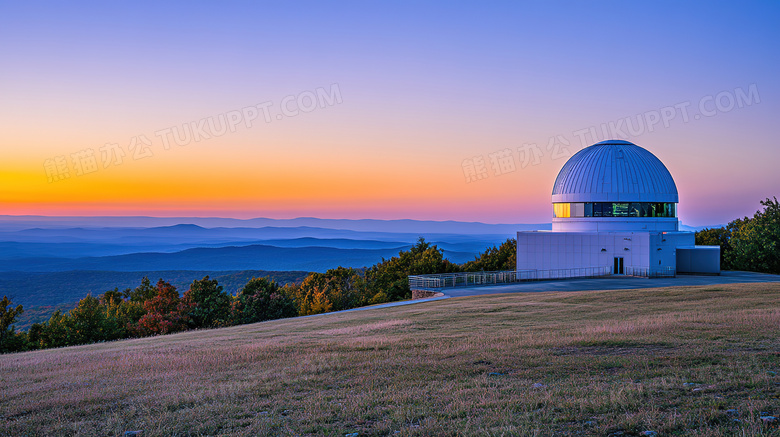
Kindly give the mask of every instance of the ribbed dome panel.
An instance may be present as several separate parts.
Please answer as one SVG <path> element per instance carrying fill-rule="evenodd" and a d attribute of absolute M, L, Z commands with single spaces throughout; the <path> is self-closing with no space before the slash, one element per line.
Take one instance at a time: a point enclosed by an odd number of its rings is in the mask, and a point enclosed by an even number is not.
<path fill-rule="evenodd" d="M 552 202 L 657 202 L 678 203 L 678 194 L 675 183 L 669 171 L 657 157 L 645 149 L 627 141 L 617 140 L 610 140 L 595 144 L 579 151 L 566 162 L 556 178 L 552 193 Z"/>

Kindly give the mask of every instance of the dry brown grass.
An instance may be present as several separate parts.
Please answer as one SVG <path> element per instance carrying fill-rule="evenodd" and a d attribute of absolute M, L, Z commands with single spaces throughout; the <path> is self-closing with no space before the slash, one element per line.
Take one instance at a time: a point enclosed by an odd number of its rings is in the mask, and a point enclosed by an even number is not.
<path fill-rule="evenodd" d="M 764 426 L 758 418 L 761 412 L 780 414 L 780 284 L 741 284 L 735 285 L 598 292 L 534 293 L 451 299 L 402 307 L 333 314 L 159 337 L 0 356 L 0 435 L 120 435 L 127 430 L 144 430 L 144 436 L 165 435 L 378 435 L 606 435 L 621 431 L 626 436 L 653 429 L 661 435 L 778 435 L 778 429 Z M 738 409 L 740 422 L 735 422 L 724 411 Z"/>

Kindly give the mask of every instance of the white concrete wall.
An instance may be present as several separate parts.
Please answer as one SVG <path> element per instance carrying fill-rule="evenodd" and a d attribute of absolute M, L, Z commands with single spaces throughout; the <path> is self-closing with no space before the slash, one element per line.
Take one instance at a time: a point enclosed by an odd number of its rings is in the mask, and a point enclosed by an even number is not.
<path fill-rule="evenodd" d="M 676 272 L 677 265 L 676 252 L 676 248 L 682 246 L 693 246 L 695 242 L 695 234 L 691 232 L 668 232 L 664 233 L 658 233 L 650 234 L 650 265 L 652 273 L 661 272 L 672 270 Z"/>
<path fill-rule="evenodd" d="M 517 232 L 517 270 L 537 270 L 541 271 L 609 267 L 611 272 L 615 257 L 623 257 L 624 272 L 629 274 L 631 269 L 646 271 L 644 275 L 675 274 L 677 266 L 677 247 L 694 246 L 695 235 L 691 232 L 553 232 L 538 231 L 534 232 Z M 585 272 L 572 272 L 570 276 L 583 276 L 593 274 Z"/>
<path fill-rule="evenodd" d="M 627 218 L 609 217 L 575 217 L 571 218 L 552 218 L 552 230 L 555 232 L 609 232 L 616 231 L 620 232 L 629 231 L 635 231 L 650 232 L 657 231 L 661 232 L 666 231 L 678 231 L 679 225 L 678 219 L 673 217 L 665 218 L 643 218 L 631 217 Z"/>
<path fill-rule="evenodd" d="M 542 271 L 574 269 L 582 269 L 606 267 L 611 273 L 615 257 L 623 257 L 624 268 L 648 269 L 650 265 L 650 233 L 642 232 L 517 232 L 517 270 L 529 269 Z M 586 276 L 594 273 L 582 272 L 572 272 L 571 276 Z"/>

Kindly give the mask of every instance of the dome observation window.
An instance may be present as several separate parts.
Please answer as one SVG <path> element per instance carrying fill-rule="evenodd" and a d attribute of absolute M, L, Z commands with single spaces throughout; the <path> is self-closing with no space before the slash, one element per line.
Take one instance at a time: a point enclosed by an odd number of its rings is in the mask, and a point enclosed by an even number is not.
<path fill-rule="evenodd" d="M 610 217 L 620 217 L 663 218 L 676 217 L 676 203 L 642 202 L 586 202 L 564 203 L 553 203 L 553 218 L 561 218 Z"/>

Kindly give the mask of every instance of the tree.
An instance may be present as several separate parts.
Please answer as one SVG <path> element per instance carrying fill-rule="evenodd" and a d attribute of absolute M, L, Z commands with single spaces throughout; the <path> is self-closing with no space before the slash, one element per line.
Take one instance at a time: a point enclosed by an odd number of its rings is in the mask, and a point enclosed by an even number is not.
<path fill-rule="evenodd" d="M 498 247 L 494 246 L 487 249 L 472 261 L 467 262 L 464 266 L 464 271 L 490 271 L 513 270 L 517 269 L 516 255 L 517 257 L 517 243 L 515 238 L 508 239 Z"/>
<path fill-rule="evenodd" d="M 704 229 L 695 233 L 695 245 L 714 246 L 720 246 L 721 269 L 728 270 L 731 268 L 729 263 L 731 246 L 730 243 L 731 232 L 725 227 L 718 228 L 710 228 Z"/>
<path fill-rule="evenodd" d="M 132 290 L 129 289 L 125 290 L 123 294 L 125 298 L 129 299 L 129 301 L 143 304 L 145 302 L 152 299 L 157 295 L 158 291 L 151 283 L 148 277 L 143 277 L 141 285 Z"/>
<path fill-rule="evenodd" d="M 156 289 L 156 295 L 143 303 L 146 313 L 139 319 L 137 323 L 131 325 L 130 329 L 135 335 L 140 336 L 161 335 L 181 331 L 187 328 L 191 306 L 180 299 L 178 292 L 174 286 L 160 279 L 157 284 Z"/>
<path fill-rule="evenodd" d="M 114 290 L 110 290 L 99 296 L 99 299 L 102 305 L 109 305 L 118 303 L 123 300 L 123 293 L 118 291 L 118 288 L 114 288 Z"/>
<path fill-rule="evenodd" d="M 764 208 L 763 212 L 759 210 L 752 218 L 737 219 L 729 223 L 727 230 L 730 234 L 729 242 L 730 248 L 725 261 L 734 269 L 755 271 L 769 273 L 780 274 L 780 204 L 776 197 L 759 202 Z"/>
<path fill-rule="evenodd" d="M 69 312 L 69 323 L 66 324 L 68 332 L 69 344 L 78 344 L 91 343 L 105 339 L 103 330 L 105 319 L 105 314 L 101 305 L 98 299 L 88 294 L 85 298 L 81 299 L 77 307 Z"/>
<path fill-rule="evenodd" d="M 122 300 L 122 294 L 116 288 L 106 292 L 98 298 L 103 308 L 105 316 L 103 327 L 104 336 L 104 340 L 113 340 L 129 337 L 128 326 L 138 321 L 144 312 L 140 304 Z"/>
<path fill-rule="evenodd" d="M 371 303 L 404 299 L 411 297 L 411 291 L 408 284 L 408 276 L 413 275 L 458 272 L 461 268 L 443 257 L 443 251 L 436 246 L 428 244 L 421 236 L 411 250 L 399 252 L 399 256 L 381 262 L 373 266 L 366 271 L 367 290 L 372 296 Z"/>
<path fill-rule="evenodd" d="M 14 324 L 17 316 L 23 314 L 23 306 L 19 305 L 13 309 L 11 300 L 5 295 L 0 304 L 0 353 L 7 352 L 18 351 L 24 348 L 24 340 L 16 333 Z"/>
<path fill-rule="evenodd" d="M 232 299 L 231 295 L 223 291 L 223 287 L 219 285 L 217 280 L 211 280 L 208 275 L 201 280 L 194 280 L 183 298 L 185 302 L 191 306 L 190 314 L 191 326 L 195 328 L 210 328 L 229 325 Z"/>
<path fill-rule="evenodd" d="M 56 310 L 52 315 L 48 321 L 43 324 L 38 324 L 34 324 L 31 328 L 31 332 L 35 332 L 37 336 L 30 335 L 29 341 L 36 344 L 40 348 L 51 348 L 72 345 L 71 340 L 69 337 L 69 318 L 67 314 L 63 315 L 60 310 Z M 36 329 L 36 325 L 41 327 Z"/>
<path fill-rule="evenodd" d="M 298 312 L 302 315 L 307 315 L 348 309 L 364 305 L 371 299 L 366 293 L 365 281 L 356 269 L 340 267 L 328 270 L 324 273 L 310 273 L 299 286 L 294 289 L 294 295 L 298 308 Z"/>
<path fill-rule="evenodd" d="M 242 289 L 234 299 L 232 312 L 234 323 L 239 324 L 252 323 L 267 320 L 298 316 L 294 300 L 282 291 L 276 282 L 263 278 L 252 278 Z"/>
<path fill-rule="evenodd" d="M 46 325 L 47 324 L 33 323 L 28 331 L 28 347 L 31 349 L 37 349 L 45 347 L 42 343 L 42 339 Z"/>

